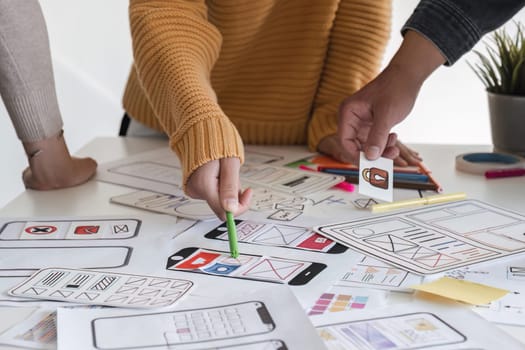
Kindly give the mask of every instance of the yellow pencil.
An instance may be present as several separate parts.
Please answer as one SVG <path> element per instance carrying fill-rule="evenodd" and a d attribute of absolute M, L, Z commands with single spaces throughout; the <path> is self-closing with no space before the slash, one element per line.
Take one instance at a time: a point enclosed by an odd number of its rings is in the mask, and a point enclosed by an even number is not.
<path fill-rule="evenodd" d="M 462 192 L 456 192 L 458 193 L 445 194 L 441 194 L 429 196 L 421 198 L 417 198 L 386 203 L 375 204 L 371 206 L 371 209 L 374 213 L 387 211 L 400 209 L 410 207 L 421 205 L 435 204 L 448 202 L 462 200 L 466 198 L 466 193 Z"/>

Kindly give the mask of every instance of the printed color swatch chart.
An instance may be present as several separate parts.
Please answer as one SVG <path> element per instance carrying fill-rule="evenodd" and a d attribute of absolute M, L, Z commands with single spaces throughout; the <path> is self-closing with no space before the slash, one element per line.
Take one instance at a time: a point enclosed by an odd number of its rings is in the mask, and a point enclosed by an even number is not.
<path fill-rule="evenodd" d="M 353 309 L 364 309 L 368 300 L 368 296 L 351 295 L 343 294 L 327 293 L 323 293 L 316 302 L 315 304 L 308 313 L 309 316 L 322 314 L 326 312 L 334 312 L 347 311 Z"/>

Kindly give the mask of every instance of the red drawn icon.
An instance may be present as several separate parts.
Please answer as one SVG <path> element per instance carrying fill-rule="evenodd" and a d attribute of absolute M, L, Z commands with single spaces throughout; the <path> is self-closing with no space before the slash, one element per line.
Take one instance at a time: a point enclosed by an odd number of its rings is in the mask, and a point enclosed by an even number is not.
<path fill-rule="evenodd" d="M 86 235 L 97 234 L 99 230 L 100 226 L 77 226 L 74 231 L 74 234 L 81 235 Z"/>
<path fill-rule="evenodd" d="M 298 247 L 315 250 L 321 251 L 326 247 L 332 244 L 334 242 L 333 241 L 319 234 L 315 233 L 315 234 L 309 237 L 298 245 Z"/>
<path fill-rule="evenodd" d="M 57 231 L 57 227 L 53 226 L 30 226 L 32 227 L 28 227 L 24 230 L 26 233 L 38 235 L 43 235 L 50 234 Z"/>
<path fill-rule="evenodd" d="M 181 262 L 175 266 L 178 269 L 197 269 L 210 263 L 217 258 L 220 257 L 220 254 L 207 252 L 200 252 L 195 255 L 187 260 Z"/>

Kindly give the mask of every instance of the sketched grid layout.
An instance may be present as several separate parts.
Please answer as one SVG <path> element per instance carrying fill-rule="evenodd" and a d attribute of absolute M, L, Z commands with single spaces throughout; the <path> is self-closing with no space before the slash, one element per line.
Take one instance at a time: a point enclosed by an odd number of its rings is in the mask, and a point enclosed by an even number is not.
<path fill-rule="evenodd" d="M 396 266 L 406 269 L 417 274 L 431 274 L 445 271 L 467 265 L 519 253 L 525 251 L 525 237 L 522 232 L 525 228 L 525 217 L 478 201 L 468 200 L 463 202 L 450 203 L 417 210 L 342 223 L 318 227 L 319 232 L 335 240 L 359 250 L 365 254 L 378 258 Z"/>
<path fill-rule="evenodd" d="M 169 278 L 164 278 L 127 274 L 102 272 L 85 270 L 51 268 L 41 270 L 19 285 L 10 290 L 9 294 L 13 296 L 91 304 L 138 308 L 162 307 L 172 305 L 182 297 L 193 285 L 192 281 Z"/>

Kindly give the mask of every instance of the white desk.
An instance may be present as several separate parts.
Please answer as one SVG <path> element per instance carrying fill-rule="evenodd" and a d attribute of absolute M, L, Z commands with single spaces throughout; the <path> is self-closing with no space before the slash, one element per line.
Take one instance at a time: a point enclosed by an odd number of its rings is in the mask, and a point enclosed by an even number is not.
<path fill-rule="evenodd" d="M 426 163 L 443 186 L 446 192 L 465 191 L 469 198 L 478 199 L 519 212 L 525 212 L 525 177 L 510 178 L 486 181 L 485 177 L 461 173 L 455 170 L 455 156 L 462 153 L 491 151 L 491 146 L 439 145 L 413 145 L 420 153 Z M 116 215 L 132 213 L 135 209 L 117 205 L 110 204 L 108 198 L 115 195 L 127 193 L 130 189 L 95 181 L 91 181 L 83 185 L 73 188 L 55 191 L 41 192 L 28 190 L 24 192 L 0 210 L 0 216 L 66 216 L 97 215 Z M 101 163 L 118 159 L 141 152 L 168 146 L 166 141 L 155 139 L 131 138 L 97 138 L 81 149 L 78 155 L 83 156 L 91 156 Z M 20 315 L 13 309 L 0 309 L 0 332 Z M 505 330 L 525 344 L 525 327 L 500 326 Z M 8 348 L 0 346 L 0 350 Z"/>

